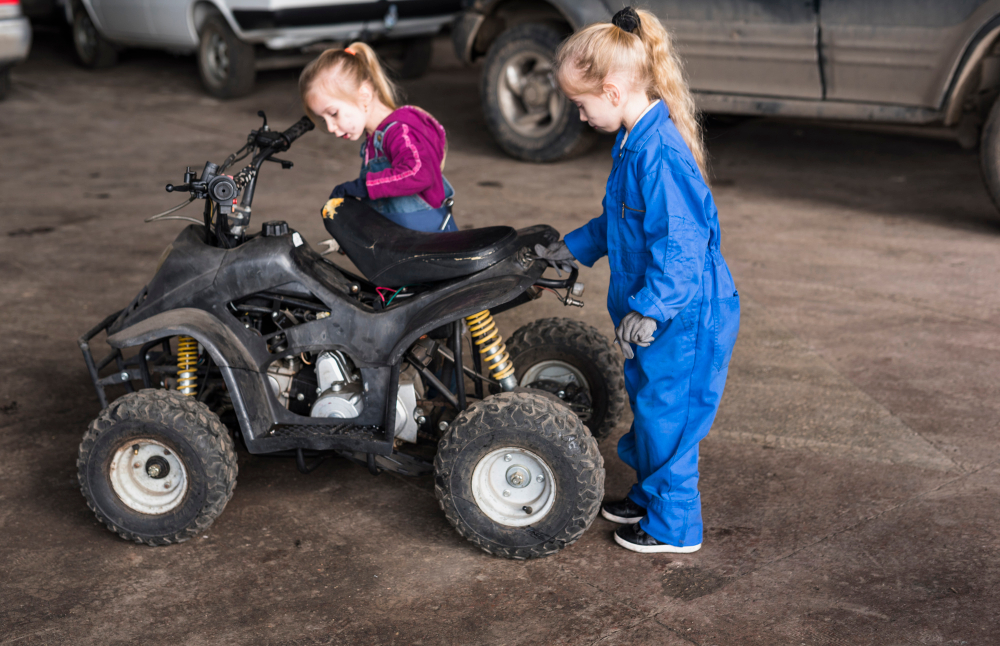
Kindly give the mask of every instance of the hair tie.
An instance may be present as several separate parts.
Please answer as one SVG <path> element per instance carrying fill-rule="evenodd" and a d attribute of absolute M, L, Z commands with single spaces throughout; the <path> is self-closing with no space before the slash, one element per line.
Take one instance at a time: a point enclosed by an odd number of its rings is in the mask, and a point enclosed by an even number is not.
<path fill-rule="evenodd" d="M 353 56 L 356 56 L 356 52 L 351 48 L 350 47 L 346 47 L 343 51 Z"/>
<path fill-rule="evenodd" d="M 628 6 L 617 12 L 612 18 L 611 23 L 617 27 L 628 33 L 634 33 L 639 28 L 641 23 L 638 14 L 631 6 Z"/>

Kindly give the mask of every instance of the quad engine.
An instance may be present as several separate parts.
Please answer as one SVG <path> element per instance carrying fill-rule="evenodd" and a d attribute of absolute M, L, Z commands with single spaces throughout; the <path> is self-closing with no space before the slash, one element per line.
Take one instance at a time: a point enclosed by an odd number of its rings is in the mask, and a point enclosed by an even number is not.
<path fill-rule="evenodd" d="M 315 397 L 307 413 L 312 417 L 335 418 L 345 419 L 357 417 L 364 409 L 364 382 L 361 374 L 346 355 L 339 351 L 327 351 L 319 354 L 309 371 L 315 374 Z M 396 405 L 395 436 L 402 441 L 417 442 L 418 419 L 421 414 L 416 400 L 424 398 L 423 385 L 415 369 L 409 366 L 400 373 Z M 308 365 L 298 358 L 292 357 L 271 364 L 267 372 L 273 391 L 281 404 L 292 409 L 304 404 L 307 398 L 302 387 L 306 380 L 304 374 Z"/>

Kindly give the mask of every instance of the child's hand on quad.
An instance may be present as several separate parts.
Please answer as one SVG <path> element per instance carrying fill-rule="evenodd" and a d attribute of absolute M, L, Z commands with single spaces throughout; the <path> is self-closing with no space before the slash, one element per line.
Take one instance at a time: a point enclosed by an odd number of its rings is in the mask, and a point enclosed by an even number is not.
<path fill-rule="evenodd" d="M 546 260 L 550 265 L 556 269 L 558 276 L 562 277 L 562 271 L 569 273 L 576 267 L 574 256 L 569 250 L 564 241 L 560 240 L 551 244 L 547 247 L 540 244 L 536 244 L 534 249 L 538 258 Z"/>
<path fill-rule="evenodd" d="M 642 315 L 637 312 L 633 311 L 625 315 L 616 329 L 616 341 L 626 359 L 634 359 L 634 352 L 629 344 L 634 343 L 639 346 L 648 347 L 654 339 L 653 334 L 657 326 L 657 320 Z"/>
<path fill-rule="evenodd" d="M 345 197 L 368 198 L 368 193 L 365 178 L 359 178 L 350 182 L 346 182 L 336 186 L 330 194 L 330 198 L 341 198 Z"/>

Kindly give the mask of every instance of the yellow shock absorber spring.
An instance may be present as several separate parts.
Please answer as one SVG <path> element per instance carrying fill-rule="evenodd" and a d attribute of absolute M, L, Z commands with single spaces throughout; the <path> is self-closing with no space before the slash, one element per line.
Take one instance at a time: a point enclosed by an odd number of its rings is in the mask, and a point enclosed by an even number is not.
<path fill-rule="evenodd" d="M 482 357 L 484 364 L 505 391 L 513 390 L 517 385 L 514 375 L 515 370 L 502 338 L 492 316 L 487 309 L 465 318 L 474 343 Z"/>
<path fill-rule="evenodd" d="M 177 354 L 177 388 L 180 393 L 189 396 L 194 396 L 197 392 L 197 374 L 196 367 L 199 353 L 198 342 L 190 336 L 179 336 Z"/>

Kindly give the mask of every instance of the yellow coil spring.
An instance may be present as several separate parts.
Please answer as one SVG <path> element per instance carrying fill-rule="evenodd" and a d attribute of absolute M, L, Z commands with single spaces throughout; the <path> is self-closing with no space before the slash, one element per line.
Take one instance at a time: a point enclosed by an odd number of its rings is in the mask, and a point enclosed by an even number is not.
<path fill-rule="evenodd" d="M 194 396 L 197 392 L 196 382 L 197 378 L 196 366 L 199 354 L 198 343 L 195 339 L 189 336 L 178 336 L 177 362 L 178 378 L 177 387 L 178 391 L 187 396 Z"/>
<path fill-rule="evenodd" d="M 494 379 L 501 380 L 514 374 L 515 370 L 492 316 L 487 309 L 476 314 L 466 317 L 471 336 L 480 353 L 487 368 L 492 372 Z"/>

